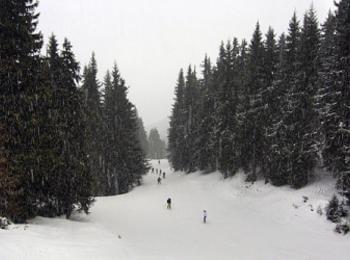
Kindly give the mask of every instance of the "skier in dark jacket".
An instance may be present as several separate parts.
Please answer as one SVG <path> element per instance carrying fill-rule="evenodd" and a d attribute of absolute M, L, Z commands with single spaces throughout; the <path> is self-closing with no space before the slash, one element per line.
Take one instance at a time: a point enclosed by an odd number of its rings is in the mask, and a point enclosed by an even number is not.
<path fill-rule="evenodd" d="M 161 185 L 161 178 L 159 176 L 157 180 L 159 185 L 160 183 Z"/>
<path fill-rule="evenodd" d="M 171 209 L 171 198 L 168 198 L 167 201 L 167 209 Z"/>
<path fill-rule="evenodd" d="M 163 179 L 165 179 L 165 172 L 163 172 Z"/>

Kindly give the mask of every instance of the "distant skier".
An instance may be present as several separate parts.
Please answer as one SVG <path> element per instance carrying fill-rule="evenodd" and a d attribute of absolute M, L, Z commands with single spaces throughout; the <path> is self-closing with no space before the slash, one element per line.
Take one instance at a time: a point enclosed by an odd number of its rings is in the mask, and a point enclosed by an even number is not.
<path fill-rule="evenodd" d="M 165 179 L 165 172 L 163 172 L 163 179 Z"/>
<path fill-rule="evenodd" d="M 158 164 L 160 164 L 160 160 L 158 160 Z"/>
<path fill-rule="evenodd" d="M 156 174 L 158 174 L 158 169 L 156 169 Z"/>
<path fill-rule="evenodd" d="M 168 198 L 167 201 L 167 209 L 171 209 L 171 198 Z"/>
<path fill-rule="evenodd" d="M 160 183 L 161 185 L 161 178 L 159 176 L 157 180 L 159 185 Z"/>
<path fill-rule="evenodd" d="M 205 210 L 203 210 L 203 223 L 206 223 L 207 217 L 207 211 Z"/>
<path fill-rule="evenodd" d="M 159 171 L 159 176 L 161 176 L 162 172 L 161 168 Z"/>
<path fill-rule="evenodd" d="M 154 172 L 154 168 L 152 166 L 151 170 L 153 174 Z"/>

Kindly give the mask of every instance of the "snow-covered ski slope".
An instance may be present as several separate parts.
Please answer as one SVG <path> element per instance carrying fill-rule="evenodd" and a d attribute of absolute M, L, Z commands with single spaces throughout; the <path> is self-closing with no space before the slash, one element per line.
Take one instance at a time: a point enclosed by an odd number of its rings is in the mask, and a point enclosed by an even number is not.
<path fill-rule="evenodd" d="M 218 260 L 233 259 L 242 260 L 246 259 L 269 260 L 332 259 L 337 260 L 350 259 L 350 236 L 344 236 L 333 233 L 334 225 L 316 213 L 318 205 L 324 206 L 333 189 L 332 180 L 323 180 L 303 189 L 295 191 L 287 187 L 278 188 L 259 182 L 251 186 L 243 182 L 244 176 L 240 174 L 229 180 L 223 180 L 218 173 L 203 175 L 198 173 L 187 175 L 171 172 L 167 160 L 162 160 L 159 165 L 157 160 L 152 162 L 153 166 L 166 172 L 166 179 L 158 186 L 155 174 L 149 173 L 144 179 L 144 184 L 126 195 L 98 198 L 89 216 L 77 215 L 72 220 L 58 219 L 36 218 L 26 225 L 12 225 L 9 230 L 0 230 L 0 259 L 33 259 L 38 260 L 61 259 L 106 259 L 165 260 L 169 259 L 180 260 L 211 259 Z M 202 223 L 202 210 L 207 209 L 208 219 L 206 224 Z M 166 210 L 166 201 L 168 197 L 172 197 L 172 210 Z M 303 196 L 310 198 L 307 202 L 303 202 Z"/>

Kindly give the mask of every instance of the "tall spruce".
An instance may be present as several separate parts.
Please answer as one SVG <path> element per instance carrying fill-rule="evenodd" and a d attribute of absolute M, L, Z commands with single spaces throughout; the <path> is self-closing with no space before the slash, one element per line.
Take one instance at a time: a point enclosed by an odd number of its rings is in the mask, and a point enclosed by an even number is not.
<path fill-rule="evenodd" d="M 8 138 L 5 140 L 4 149 L 8 157 L 6 174 L 13 179 L 12 185 L 2 187 L 4 190 L 0 192 L 6 196 L 1 198 L 4 203 L 1 203 L 0 213 L 16 222 L 23 222 L 30 217 L 36 214 L 36 201 L 37 190 L 32 185 L 39 173 L 39 167 L 35 158 L 38 142 L 39 132 L 39 121 L 37 120 L 39 99 L 37 94 L 38 88 L 42 87 L 39 74 L 41 66 L 40 51 L 42 44 L 41 34 L 36 32 L 38 16 L 35 11 L 37 3 L 31 0 L 17 1 L 4 0 L 1 4 L 0 13 L 0 102 L 0 122 Z"/>
<path fill-rule="evenodd" d="M 238 140 L 237 134 L 238 132 L 237 107 L 238 103 L 239 83 L 238 71 L 239 71 L 238 63 L 239 47 L 238 40 L 234 38 L 233 42 L 228 42 L 224 48 L 223 44 L 220 48 L 220 53 L 217 65 L 217 69 L 215 75 L 215 82 L 217 85 L 215 112 L 216 123 L 215 132 L 218 144 L 217 143 L 218 151 L 218 169 L 223 173 L 225 177 L 232 176 L 237 171 L 240 166 L 238 153 L 236 144 Z"/>
<path fill-rule="evenodd" d="M 84 108 L 86 116 L 86 146 L 89 163 L 89 167 L 94 180 L 94 193 L 102 195 L 104 182 L 103 171 L 103 159 L 102 155 L 103 153 L 102 149 L 103 139 L 102 106 L 101 101 L 101 93 L 99 92 L 100 84 L 97 79 L 97 65 L 94 53 L 93 53 L 88 67 L 84 68 L 82 89 L 84 94 Z"/>
<path fill-rule="evenodd" d="M 317 153 L 316 132 L 318 128 L 318 116 L 314 105 L 317 91 L 318 73 L 317 71 L 319 66 L 318 55 L 320 40 L 320 35 L 317 18 L 314 10 L 311 8 L 304 16 L 304 21 L 300 36 L 300 44 L 297 53 L 297 72 L 295 75 L 295 83 L 292 87 L 292 95 L 290 96 L 291 114 L 290 113 L 292 125 L 290 131 L 292 136 L 290 136 L 291 148 L 290 168 L 289 177 L 289 182 L 293 187 L 298 188 L 306 185 L 312 176 L 312 172 L 316 164 L 317 158 Z"/>
<path fill-rule="evenodd" d="M 271 164 L 270 156 L 272 151 L 271 149 L 272 145 L 271 141 L 272 141 L 269 137 L 268 128 L 272 125 L 274 118 L 273 112 L 275 111 L 276 107 L 275 108 L 276 97 L 272 87 L 274 78 L 276 74 L 277 69 L 278 55 L 278 50 L 273 29 L 269 27 L 264 43 L 263 68 L 264 66 L 263 75 L 263 82 L 262 99 L 263 111 L 262 116 L 263 146 L 263 151 L 261 165 L 261 169 L 266 181 L 268 181 L 268 172 L 272 172 L 269 168 Z"/>
<path fill-rule="evenodd" d="M 184 158 L 185 140 L 184 135 L 185 137 L 185 129 L 184 106 L 184 98 L 185 82 L 183 70 L 181 69 L 179 73 L 177 83 L 175 89 L 175 97 L 174 104 L 172 108 L 172 112 L 170 118 L 170 126 L 168 134 L 169 145 L 168 146 L 168 158 L 174 170 L 184 170 Z"/>
<path fill-rule="evenodd" d="M 106 163 L 108 169 L 107 173 L 108 187 L 107 194 L 111 195 L 116 194 L 125 193 L 129 191 L 133 186 L 141 183 L 142 175 L 147 172 L 148 167 L 137 133 L 137 115 L 135 107 L 127 98 L 127 89 L 125 82 L 122 78 L 116 65 L 115 65 L 112 72 L 111 81 L 107 73 L 105 82 L 107 82 L 105 95 L 106 125 L 106 136 L 107 140 L 106 145 L 110 146 L 106 153 Z"/>
<path fill-rule="evenodd" d="M 249 48 L 248 61 L 248 81 L 247 85 L 249 93 L 249 108 L 247 118 L 248 116 L 248 125 L 247 129 L 249 138 L 245 143 L 250 145 L 249 154 L 247 154 L 251 160 L 251 172 L 248 177 L 248 181 L 255 181 L 257 177 L 257 170 L 262 164 L 262 158 L 264 143 L 263 120 L 264 110 L 262 97 L 264 90 L 264 48 L 262 40 L 262 35 L 259 23 L 257 23 Z"/>
<path fill-rule="evenodd" d="M 336 79 L 335 65 L 336 61 L 336 44 L 335 39 L 336 19 L 333 13 L 329 12 L 328 17 L 322 27 L 322 39 L 320 49 L 319 89 L 318 92 L 317 106 L 320 116 L 320 134 L 319 139 L 321 144 L 319 148 L 322 152 L 323 165 L 330 171 L 334 171 L 334 167 L 333 163 L 335 162 L 334 157 L 338 154 L 336 151 L 339 146 L 334 146 L 335 143 L 331 141 L 333 139 L 339 120 L 333 113 L 329 113 L 331 108 L 336 101 L 338 97 L 334 87 L 334 83 Z"/>
<path fill-rule="evenodd" d="M 350 133 L 350 44 L 349 40 L 350 36 L 350 0 L 342 0 L 337 3 L 336 16 L 335 50 L 335 63 L 330 75 L 334 75 L 335 78 L 333 88 L 333 92 L 336 97 L 337 102 L 333 102 L 330 107 L 329 115 L 333 114 L 335 125 L 334 129 L 326 141 L 328 146 L 333 148 L 332 152 L 335 154 L 333 163 L 335 172 L 337 176 L 337 186 L 342 193 L 350 199 Z"/>
<path fill-rule="evenodd" d="M 239 69 L 239 90 L 237 112 L 237 117 L 239 128 L 237 134 L 238 138 L 236 142 L 236 148 L 239 152 L 240 162 L 240 167 L 247 173 L 250 169 L 250 155 L 249 157 L 250 145 L 249 141 L 250 136 L 248 131 L 249 121 L 248 113 L 250 104 L 249 105 L 250 100 L 248 84 L 248 68 L 249 60 L 247 42 L 243 40 L 240 46 L 240 52 L 238 61 Z"/>
<path fill-rule="evenodd" d="M 269 121 L 266 130 L 268 146 L 269 149 L 267 155 L 268 165 L 265 176 L 269 182 L 278 186 L 287 184 L 288 173 L 287 172 L 288 153 L 287 149 L 286 130 L 284 123 L 284 118 L 287 113 L 287 100 L 288 86 L 286 70 L 287 65 L 286 54 L 286 38 L 284 34 L 282 34 L 279 39 L 278 44 L 278 61 L 276 67 L 276 72 L 273 78 L 273 82 L 269 88 L 269 100 L 268 105 Z"/>
<path fill-rule="evenodd" d="M 77 86 L 80 79 L 80 67 L 72 50 L 72 45 L 68 39 L 64 39 L 60 56 L 62 67 L 61 83 L 63 88 L 61 92 L 60 102 L 61 110 L 60 138 L 64 137 L 62 144 L 62 155 L 65 166 L 64 177 L 64 181 L 60 184 L 62 200 L 62 212 L 68 219 L 74 209 L 88 213 L 93 199 L 93 179 L 88 162 L 87 153 L 87 144 L 85 138 L 86 128 L 86 124 L 84 116 L 84 110 L 83 101 Z"/>
<path fill-rule="evenodd" d="M 285 85 L 286 97 L 287 95 L 286 101 L 282 107 L 284 114 L 281 123 L 280 141 L 283 145 L 282 149 L 279 150 L 281 158 L 284 158 L 281 162 L 280 169 L 282 169 L 280 181 L 283 181 L 283 176 L 285 175 L 288 184 L 293 184 L 292 180 L 294 172 L 295 172 L 294 165 L 295 158 L 293 157 L 295 153 L 295 139 L 299 139 L 299 135 L 295 135 L 295 126 L 296 122 L 293 116 L 293 98 L 296 87 L 296 76 L 298 72 L 299 61 L 298 60 L 298 54 L 300 47 L 300 25 L 295 12 L 290 20 L 288 32 L 286 39 L 286 60 L 285 71 L 283 72 L 280 84 Z"/>
<path fill-rule="evenodd" d="M 198 169 L 209 172 L 215 170 L 216 164 L 214 140 L 214 130 L 215 122 L 214 118 L 215 114 L 214 103 L 214 98 L 213 69 L 209 58 L 206 55 L 202 65 L 202 78 L 200 81 L 200 106 L 199 110 L 200 118 L 199 126 L 198 135 L 195 146 L 198 151 L 196 160 L 196 164 Z"/>
<path fill-rule="evenodd" d="M 184 144 L 185 144 L 183 152 L 183 165 L 184 169 L 188 172 L 192 172 L 196 170 L 195 159 L 198 155 L 198 151 L 195 146 L 199 127 L 199 116 L 198 112 L 199 104 L 199 86 L 195 70 L 193 70 L 190 65 L 187 72 L 185 83 L 184 96 L 184 107 L 183 114 L 185 122 L 184 129 Z"/>

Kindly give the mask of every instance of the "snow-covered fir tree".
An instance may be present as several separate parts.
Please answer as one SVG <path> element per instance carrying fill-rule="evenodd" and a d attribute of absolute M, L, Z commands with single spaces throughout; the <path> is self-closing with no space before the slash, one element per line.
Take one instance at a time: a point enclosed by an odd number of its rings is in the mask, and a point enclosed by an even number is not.
<path fill-rule="evenodd" d="M 350 0 L 341 0 L 336 4 L 337 8 L 336 10 L 335 45 L 334 53 L 335 57 L 333 65 L 328 73 L 328 77 L 334 79 L 333 87 L 330 92 L 330 95 L 335 98 L 336 102 L 332 102 L 329 106 L 328 117 L 333 116 L 333 126 L 329 131 L 326 137 L 326 146 L 329 152 L 333 152 L 332 159 L 332 166 L 337 176 L 338 181 L 337 186 L 342 193 L 350 200 L 350 65 L 350 44 L 349 40 L 350 34 Z"/>

